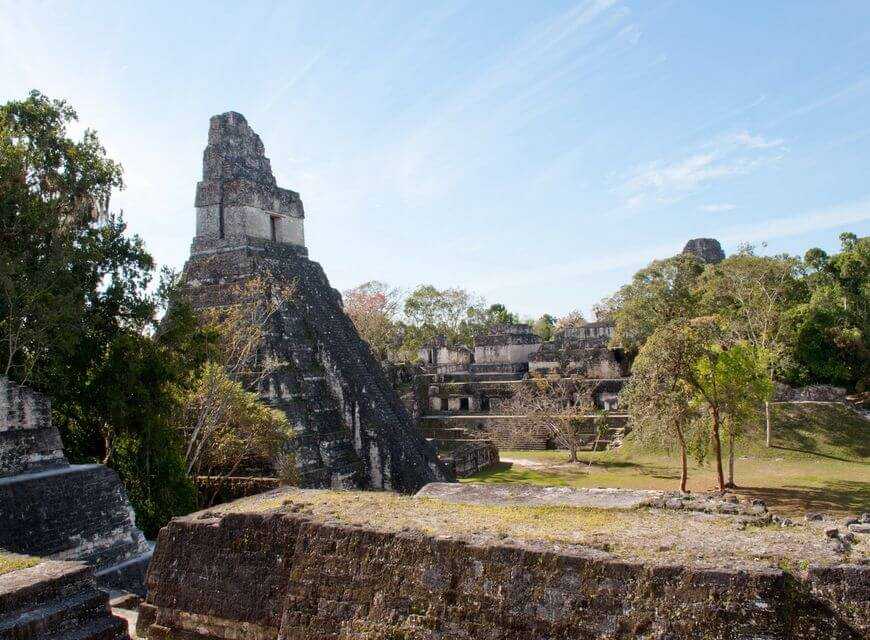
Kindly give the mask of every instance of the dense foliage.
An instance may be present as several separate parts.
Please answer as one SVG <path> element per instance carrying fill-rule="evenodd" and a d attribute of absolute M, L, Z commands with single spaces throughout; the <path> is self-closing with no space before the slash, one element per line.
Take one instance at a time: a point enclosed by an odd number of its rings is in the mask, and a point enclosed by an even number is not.
<path fill-rule="evenodd" d="M 672 322 L 716 314 L 723 319 L 730 338 L 743 341 L 768 354 L 768 364 L 773 378 L 795 385 L 824 383 L 863 391 L 870 383 L 870 311 L 870 238 L 858 238 L 853 234 L 841 234 L 842 251 L 830 257 L 820 249 L 810 249 L 803 259 L 786 255 L 760 256 L 749 246 L 743 247 L 734 255 L 715 265 L 705 265 L 692 255 L 684 254 L 654 262 L 637 273 L 630 283 L 601 305 L 615 323 L 613 344 L 623 347 L 632 355 L 637 354 L 655 330 Z"/>
<path fill-rule="evenodd" d="M 33 92 L 27 98 L 0 106 L 0 323 L 4 375 L 47 393 L 53 399 L 53 417 L 61 432 L 69 457 L 74 461 L 103 461 L 119 471 L 135 508 L 139 525 L 150 536 L 171 516 L 193 509 L 194 488 L 184 472 L 177 435 L 168 425 L 176 386 L 187 384 L 204 359 L 207 342 L 199 338 L 200 329 L 192 314 L 180 309 L 172 325 L 157 333 L 157 315 L 164 298 L 148 291 L 154 275 L 154 262 L 138 237 L 127 235 L 123 219 L 108 210 L 111 191 L 122 187 L 121 167 L 108 158 L 94 131 L 85 131 L 80 141 L 71 140 L 66 128 L 77 116 L 68 104 Z"/>

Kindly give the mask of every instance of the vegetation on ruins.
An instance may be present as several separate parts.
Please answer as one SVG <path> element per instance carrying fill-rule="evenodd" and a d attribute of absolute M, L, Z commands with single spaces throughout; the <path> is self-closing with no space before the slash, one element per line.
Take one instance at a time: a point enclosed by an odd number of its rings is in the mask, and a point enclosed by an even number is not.
<path fill-rule="evenodd" d="M 549 314 L 545 313 L 532 323 L 532 332 L 540 337 L 545 342 L 552 340 L 555 334 L 555 329 L 557 321 L 557 318 Z"/>
<path fill-rule="evenodd" d="M 581 379 L 563 380 L 550 380 L 546 378 L 536 378 L 525 384 L 518 386 L 511 396 L 499 403 L 499 412 L 516 418 L 494 421 L 488 428 L 487 438 L 494 434 L 499 439 L 515 441 L 526 433 L 542 430 L 555 442 L 558 448 L 569 451 L 569 462 L 578 462 L 578 451 L 587 444 L 588 434 L 582 432 L 581 425 L 592 420 L 598 428 L 591 394 L 592 384 Z"/>
<path fill-rule="evenodd" d="M 217 348 L 212 351 L 208 360 L 188 386 L 177 389 L 176 410 L 172 417 L 172 425 L 183 436 L 186 473 L 192 477 L 226 478 L 237 474 L 240 469 L 269 469 L 292 437 L 292 430 L 284 413 L 263 405 L 258 394 L 247 390 L 257 388 L 282 364 L 262 355 L 264 335 L 283 301 L 292 297 L 292 290 L 277 285 L 268 277 L 259 276 L 231 286 L 228 292 L 229 304 L 212 307 L 199 312 L 199 321 L 203 331 L 216 336 Z M 209 504 L 214 496 L 201 496 L 202 504 Z M 220 491 L 221 482 L 212 482 L 215 494 Z"/>

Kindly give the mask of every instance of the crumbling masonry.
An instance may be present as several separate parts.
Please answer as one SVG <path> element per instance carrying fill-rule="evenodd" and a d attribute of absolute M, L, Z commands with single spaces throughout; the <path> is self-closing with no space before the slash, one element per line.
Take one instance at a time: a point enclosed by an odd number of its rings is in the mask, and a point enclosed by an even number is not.
<path fill-rule="evenodd" d="M 190 257 L 184 269 L 185 286 L 192 303 L 199 309 L 232 303 L 239 285 L 259 276 L 276 284 L 275 290 L 290 290 L 269 323 L 262 357 L 280 364 L 256 384 L 263 401 L 285 413 L 296 430 L 294 449 L 301 487 L 372 488 L 411 492 L 432 481 L 451 479 L 451 473 L 439 462 L 434 447 L 420 435 L 369 349 L 343 311 L 340 294 L 331 287 L 321 265 L 308 259 L 304 241 L 304 209 L 298 193 L 278 187 L 261 141 L 240 113 L 231 112 L 212 117 L 203 162 L 203 180 L 198 184 L 196 196 L 197 226 Z"/>

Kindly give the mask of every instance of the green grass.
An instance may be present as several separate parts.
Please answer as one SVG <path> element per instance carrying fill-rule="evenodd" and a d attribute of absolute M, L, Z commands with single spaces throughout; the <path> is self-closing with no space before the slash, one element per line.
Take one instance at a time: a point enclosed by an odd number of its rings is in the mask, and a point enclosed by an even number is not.
<path fill-rule="evenodd" d="M 9 554 L 0 552 L 0 575 L 35 566 L 43 560 L 39 558 L 15 554 Z"/>
<path fill-rule="evenodd" d="M 735 467 L 736 493 L 749 497 L 763 499 L 777 512 L 790 515 L 799 515 L 809 511 L 820 511 L 837 515 L 870 512 L 870 422 L 844 407 L 836 405 L 797 404 L 772 406 L 772 448 L 765 447 L 761 434 L 739 446 Z M 604 487 L 675 490 L 679 484 L 679 460 L 674 456 L 646 451 L 630 439 L 618 451 L 581 454 L 582 464 L 568 464 L 566 452 L 501 451 L 501 457 L 532 463 L 503 464 L 464 480 L 475 482 L 508 483 L 581 487 Z M 711 463 L 703 466 L 691 464 L 689 471 L 689 489 L 694 491 L 715 489 L 715 472 Z"/>

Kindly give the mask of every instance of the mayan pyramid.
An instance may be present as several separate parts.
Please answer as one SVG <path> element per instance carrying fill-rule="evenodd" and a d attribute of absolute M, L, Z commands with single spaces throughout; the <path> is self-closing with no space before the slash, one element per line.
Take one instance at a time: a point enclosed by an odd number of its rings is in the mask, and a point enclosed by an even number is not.
<path fill-rule="evenodd" d="M 365 488 L 412 492 L 429 482 L 450 479 L 433 446 L 422 437 L 370 351 L 343 310 L 341 296 L 330 285 L 320 264 L 309 260 L 304 241 L 304 209 L 298 193 L 278 187 L 262 142 L 240 113 L 230 112 L 211 117 L 207 146 L 203 158 L 203 178 L 196 188 L 196 234 L 183 275 L 187 295 L 197 309 L 230 303 L 245 281 L 266 274 L 271 281 L 285 284 L 292 293 L 280 302 L 279 310 L 272 315 L 263 346 L 264 357 L 281 364 L 256 383 L 257 391 L 264 402 L 285 412 L 295 429 L 294 454 L 302 487 Z"/>

